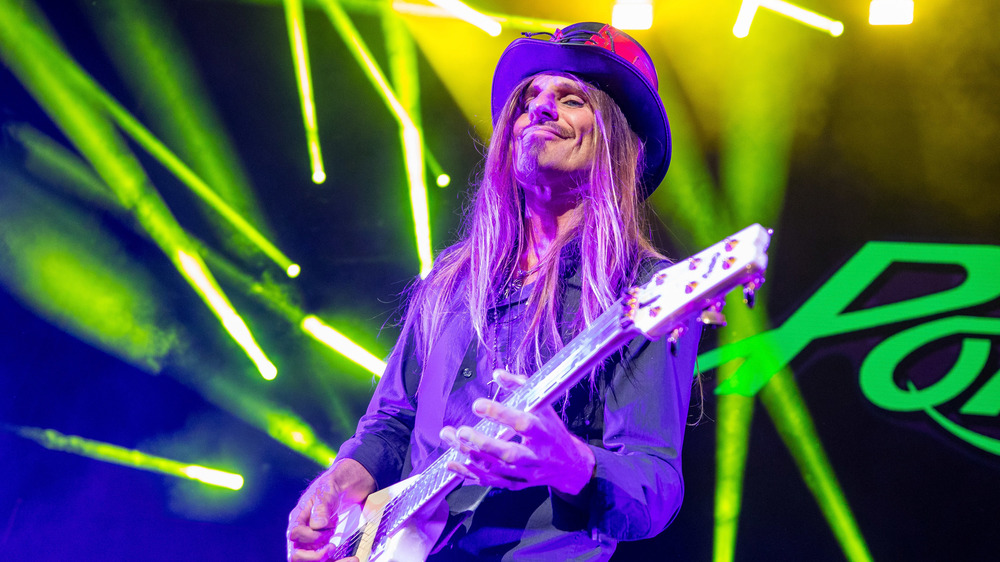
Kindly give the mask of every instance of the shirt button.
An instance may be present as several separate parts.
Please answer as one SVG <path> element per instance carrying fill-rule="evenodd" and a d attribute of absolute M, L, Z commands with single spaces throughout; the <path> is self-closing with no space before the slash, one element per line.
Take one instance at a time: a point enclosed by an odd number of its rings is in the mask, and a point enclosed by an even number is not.
<path fill-rule="evenodd" d="M 471 369 L 467 367 L 466 367 L 462 369 L 461 373 L 464 378 L 471 378 L 473 374 L 473 373 Z"/>

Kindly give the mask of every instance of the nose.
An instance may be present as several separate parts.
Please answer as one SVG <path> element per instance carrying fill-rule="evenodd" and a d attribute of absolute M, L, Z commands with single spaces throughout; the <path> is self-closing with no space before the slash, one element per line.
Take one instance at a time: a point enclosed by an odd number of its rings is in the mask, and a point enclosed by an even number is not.
<path fill-rule="evenodd" d="M 532 123 L 539 123 L 549 121 L 553 121 L 558 119 L 558 111 L 555 102 L 554 96 L 548 93 L 541 93 L 529 101 L 528 108 L 528 112 Z"/>

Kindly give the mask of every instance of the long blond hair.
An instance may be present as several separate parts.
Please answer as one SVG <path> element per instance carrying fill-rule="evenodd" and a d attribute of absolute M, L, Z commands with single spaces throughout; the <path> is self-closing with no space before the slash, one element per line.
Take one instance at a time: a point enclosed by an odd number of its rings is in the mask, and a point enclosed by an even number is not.
<path fill-rule="evenodd" d="M 619 108 L 607 94 L 572 75 L 566 74 L 580 85 L 582 96 L 595 110 L 594 160 L 589 177 L 589 189 L 582 197 L 573 221 L 552 244 L 549 251 L 539 259 L 537 281 L 531 285 L 527 306 L 530 320 L 523 337 L 503 363 L 491 356 L 492 364 L 507 363 L 512 371 L 530 374 L 549 356 L 564 345 L 563 335 L 575 336 L 620 296 L 620 292 L 636 281 L 643 258 L 663 258 L 650 244 L 637 183 L 641 177 L 642 145 Z M 520 257 L 528 245 L 523 192 L 513 176 L 513 123 L 524 108 L 524 94 L 534 77 L 528 77 L 515 87 L 506 101 L 491 138 L 478 188 L 464 215 L 461 239 L 442 253 L 429 277 L 414 287 L 404 325 L 404 336 L 412 335 L 422 365 L 448 317 L 465 308 L 480 344 L 493 356 L 495 347 L 488 345 L 488 314 L 513 281 Z M 565 333 L 562 329 L 560 268 L 571 248 L 576 255 L 582 288 L 579 312 L 567 311 L 575 319 Z"/>

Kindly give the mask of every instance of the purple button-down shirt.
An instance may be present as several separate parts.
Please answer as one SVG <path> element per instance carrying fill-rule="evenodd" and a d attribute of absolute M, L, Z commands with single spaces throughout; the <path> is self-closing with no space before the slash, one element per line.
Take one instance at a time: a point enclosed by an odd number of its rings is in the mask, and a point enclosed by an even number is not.
<path fill-rule="evenodd" d="M 665 528 L 679 509 L 683 495 L 680 453 L 687 416 L 700 328 L 693 324 L 672 353 L 665 341 L 651 342 L 639 337 L 630 342 L 598 372 L 593 389 L 586 379 L 573 389 L 564 408 L 557 404 L 570 430 L 590 445 L 596 457 L 595 476 L 578 498 L 564 498 L 541 486 L 519 491 L 490 490 L 471 516 L 465 517 L 445 548 L 431 559 L 508 559 L 512 556 L 536 556 L 544 559 L 605 560 L 611 556 L 618 540 L 634 540 L 654 536 Z M 409 337 L 391 356 L 384 374 L 354 436 L 343 445 L 338 455 L 358 460 L 373 476 L 381 489 L 428 466 L 445 449 L 438 436 L 441 426 L 475 425 L 478 419 L 471 410 L 472 401 L 491 392 L 490 378 L 493 365 L 485 364 L 486 351 L 473 342 L 473 333 L 467 313 L 457 312 L 450 317 L 433 347 L 426 365 L 421 365 Z M 527 294 L 515 293 L 496 308 L 501 326 L 497 339 L 504 341 L 504 330 L 517 330 Z M 565 278 L 564 306 L 567 311 L 578 308 L 580 289 L 578 277 Z M 667 264 L 653 263 L 640 282 Z"/>

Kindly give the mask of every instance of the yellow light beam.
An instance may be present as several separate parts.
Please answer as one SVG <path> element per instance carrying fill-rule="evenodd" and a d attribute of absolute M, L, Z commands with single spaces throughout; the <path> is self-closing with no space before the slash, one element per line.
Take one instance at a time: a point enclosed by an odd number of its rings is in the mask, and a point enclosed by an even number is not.
<path fill-rule="evenodd" d="M 484 15 L 509 29 L 536 31 L 540 29 L 556 29 L 566 27 L 572 23 L 567 21 L 530 18 L 518 15 L 495 13 L 497 12 L 479 11 Z M 392 10 L 398 13 L 421 17 L 444 18 L 458 18 L 441 7 L 396 0 L 391 3 Z M 370 12 L 370 6 L 375 5 L 369 2 L 345 1 L 344 5 L 354 10 Z"/>
<path fill-rule="evenodd" d="M 377 377 L 381 377 L 384 372 L 386 366 L 385 362 L 370 353 L 333 328 L 328 326 L 315 316 L 309 315 L 304 318 L 301 324 L 302 329 L 311 336 L 335 350 L 372 373 Z"/>
<path fill-rule="evenodd" d="M 800 392 L 790 370 L 784 369 L 772 378 L 759 394 L 762 401 L 784 442 L 795 460 L 804 481 L 816 499 L 846 558 L 852 562 L 872 562 L 872 557 L 838 482 L 817 434 L 816 429 Z"/>
<path fill-rule="evenodd" d="M 502 29 L 501 24 L 488 16 L 475 10 L 466 4 L 458 0 L 431 0 L 432 3 L 459 19 L 464 21 L 482 30 L 491 36 L 495 37 L 499 35 Z"/>
<path fill-rule="evenodd" d="M 162 199 L 152 188 L 143 168 L 108 119 L 93 105 L 93 89 L 70 83 L 68 76 L 76 66 L 66 53 L 58 48 L 54 39 L 44 34 L 20 6 L 0 1 L 0 55 L 42 107 L 115 193 L 119 200 L 204 299 L 212 299 L 185 272 L 177 251 L 187 251 L 189 256 L 194 254 L 191 242 Z M 215 294 L 221 295 L 221 291 L 207 272 L 203 272 L 203 284 L 212 286 Z M 265 377 L 273 374 L 262 361 L 254 360 Z M 252 357 L 262 355 L 259 349 L 247 351 Z M 75 75 L 83 74 L 78 68 Z"/>
<path fill-rule="evenodd" d="M 245 386 L 230 382 L 220 377 L 206 379 L 201 377 L 194 383 L 208 400 L 251 425 L 262 430 L 278 442 L 301 455 L 314 461 L 321 466 L 330 466 L 335 459 L 336 453 L 331 447 L 319 439 L 312 427 L 296 414 L 264 398 L 248 392 Z M 348 431 L 352 431 L 357 418 L 351 420 Z"/>
<path fill-rule="evenodd" d="M 74 435 L 66 435 L 52 429 L 29 427 L 4 427 L 22 437 L 32 440 L 49 449 L 71 453 L 105 462 L 199 481 L 209 485 L 240 491 L 245 481 L 241 475 L 207 467 L 185 463 L 98 441 L 87 439 Z"/>
<path fill-rule="evenodd" d="M 100 104 L 120 127 L 204 201 L 218 211 L 220 215 L 284 270 L 291 277 L 298 275 L 300 269 L 235 210 L 216 194 L 214 190 L 111 96 L 105 92 L 101 86 L 81 68 L 29 29 L 23 29 L 21 33 L 32 49 L 38 50 L 49 62 L 57 67 L 61 76 L 69 79 L 73 86 L 80 88 Z"/>
<path fill-rule="evenodd" d="M 739 518 L 741 512 L 746 461 L 748 452 L 749 431 L 754 411 L 754 398 L 732 394 L 717 396 L 716 490 L 714 511 L 713 562 L 732 562 L 735 558 L 735 551 Z"/>
<path fill-rule="evenodd" d="M 307 139 L 312 171 L 312 180 L 318 184 L 324 182 L 326 178 L 321 154 L 312 85 L 303 9 L 301 0 L 284 0 L 285 15 L 294 64 Z"/>
<path fill-rule="evenodd" d="M 258 247 L 261 251 L 284 270 L 289 277 L 296 277 L 300 272 L 300 267 L 284 254 L 221 198 L 185 164 L 143 126 L 135 118 L 109 97 L 102 95 L 107 109 L 112 118 L 143 147 L 170 170 L 198 196 L 204 201 L 218 211 L 220 215 Z"/>
<path fill-rule="evenodd" d="M 383 99 L 400 123 L 414 224 L 421 277 L 425 277 L 430 272 L 433 262 L 429 215 L 423 158 L 423 143 L 420 131 L 411 117 L 396 95 L 351 21 L 336 0 L 319 0 L 331 22 L 345 40 L 351 52 L 359 63 L 368 71 L 368 75 L 382 95 Z"/>
<path fill-rule="evenodd" d="M 295 304 L 291 302 L 285 290 L 270 281 L 261 282 L 248 275 L 224 258 L 208 248 L 200 248 L 201 254 L 214 271 L 230 285 L 235 285 L 247 296 L 253 299 L 290 323 L 299 327 L 312 337 L 377 376 L 382 376 L 386 363 L 333 328 L 329 327 L 313 315 L 307 315 Z"/>
<path fill-rule="evenodd" d="M 262 377 L 268 380 L 272 380 L 276 377 L 277 369 L 269 360 L 257 344 L 253 336 L 240 316 L 236 312 L 222 293 L 216 289 L 215 284 L 210 279 L 201 261 L 178 249 L 177 258 L 185 276 L 194 284 L 209 306 L 220 320 L 224 328 L 231 336 L 245 351 L 257 367 Z"/>
<path fill-rule="evenodd" d="M 103 211 L 120 214 L 124 211 L 115 195 L 87 163 L 80 159 L 77 154 L 30 125 L 23 123 L 11 123 L 3 126 L 3 131 L 25 148 L 25 167 L 34 175 L 65 189 L 74 196 Z"/>
<path fill-rule="evenodd" d="M 820 14 L 800 7 L 783 0 L 744 0 L 741 6 L 733 32 L 736 37 L 742 38 L 747 36 L 753 19 L 758 7 L 762 7 L 816 29 L 826 32 L 835 37 L 842 35 L 844 28 L 843 23 Z"/>
<path fill-rule="evenodd" d="M 225 201 L 266 236 L 270 236 L 254 193 L 233 143 L 213 105 L 187 46 L 168 16 L 165 6 L 158 2 L 136 2 L 132 0 L 103 0 L 100 10 L 86 10 L 101 41 L 124 83 L 142 103 L 141 113 L 147 127 L 157 132 L 159 139 L 176 153 Z M 243 259 L 251 261 L 260 250 L 244 236 L 232 236 L 230 224 L 209 204 L 197 206 L 214 228 L 219 243 Z"/>
<path fill-rule="evenodd" d="M 713 562 L 732 562 L 735 558 L 739 519 L 742 508 L 743 489 L 751 423 L 755 408 L 755 398 L 733 395 L 718 396 L 717 418 L 716 467 L 716 492 L 714 513 Z M 727 296 L 727 328 L 719 333 L 720 346 L 740 339 L 747 333 L 757 333 L 763 329 L 762 306 L 750 311 L 740 300 L 742 295 L 734 292 Z M 728 364 L 719 366 L 717 376 L 720 382 L 732 376 L 737 369 L 737 365 Z"/>

